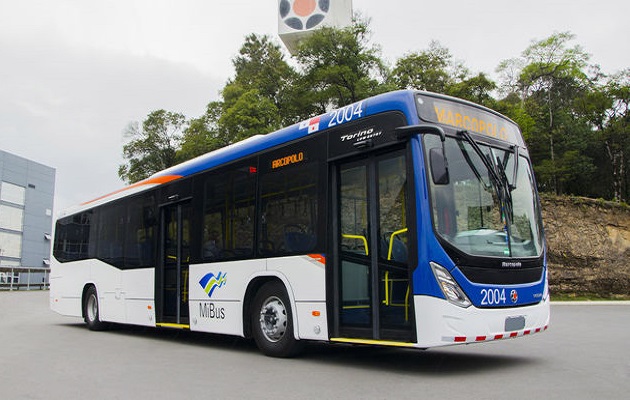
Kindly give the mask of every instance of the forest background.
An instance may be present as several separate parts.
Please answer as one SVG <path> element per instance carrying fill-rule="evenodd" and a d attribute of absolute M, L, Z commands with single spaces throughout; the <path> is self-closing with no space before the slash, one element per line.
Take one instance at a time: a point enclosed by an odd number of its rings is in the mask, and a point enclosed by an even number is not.
<path fill-rule="evenodd" d="M 630 68 L 609 73 L 589 62 L 591 55 L 576 42 L 571 32 L 557 32 L 542 40 L 535 40 L 517 57 L 503 61 L 496 67 L 497 81 L 485 74 L 470 71 L 463 61 L 455 59 L 448 49 L 434 40 L 426 50 L 408 53 L 389 66 L 382 60 L 379 46 L 372 43 L 368 20 L 356 19 L 350 27 L 343 29 L 325 28 L 316 32 L 301 43 L 297 54 L 289 57 L 277 42 L 268 36 L 253 34 L 247 36 L 237 55 L 233 58 L 234 76 L 227 81 L 217 100 L 209 103 L 203 115 L 192 117 L 162 109 L 151 111 L 143 122 L 130 122 L 124 132 L 126 143 L 123 147 L 124 164 L 119 167 L 118 175 L 128 183 L 137 182 L 160 170 L 257 134 L 264 134 L 376 94 L 398 89 L 418 89 L 451 95 L 478 103 L 503 113 L 520 125 L 531 156 L 540 191 L 557 195 L 566 194 L 611 200 L 622 204 L 629 199 L 630 136 L 628 132 L 630 95 Z"/>

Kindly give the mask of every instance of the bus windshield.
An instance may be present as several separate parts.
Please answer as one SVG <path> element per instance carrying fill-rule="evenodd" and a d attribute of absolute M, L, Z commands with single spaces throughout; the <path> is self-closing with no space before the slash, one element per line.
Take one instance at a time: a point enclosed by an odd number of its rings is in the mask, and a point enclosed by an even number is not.
<path fill-rule="evenodd" d="M 446 137 L 444 144 L 449 173 L 449 180 L 447 184 L 436 184 L 429 178 L 430 185 L 434 228 L 438 235 L 459 250 L 473 256 L 520 257 L 539 257 L 542 252 L 542 233 L 540 213 L 534 185 L 533 175 L 528 160 L 511 147 L 503 148 L 492 147 L 474 139 L 466 133 L 456 138 Z M 441 138 L 436 135 L 425 135 L 425 147 L 427 160 L 431 148 L 442 148 Z"/>

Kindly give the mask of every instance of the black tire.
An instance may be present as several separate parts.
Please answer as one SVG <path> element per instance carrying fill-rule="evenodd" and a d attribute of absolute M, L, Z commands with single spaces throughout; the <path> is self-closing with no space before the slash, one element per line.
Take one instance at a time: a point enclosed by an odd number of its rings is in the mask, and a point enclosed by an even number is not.
<path fill-rule="evenodd" d="M 265 355 L 273 357 L 292 357 L 300 353 L 304 345 L 303 341 L 295 340 L 293 324 L 293 315 L 288 296 L 283 284 L 277 281 L 273 281 L 265 284 L 259 289 L 254 298 L 251 310 L 251 324 L 253 336 L 258 347 Z"/>
<path fill-rule="evenodd" d="M 107 329 L 108 325 L 107 323 L 101 321 L 100 317 L 98 299 L 96 288 L 94 286 L 90 286 L 87 290 L 84 299 L 83 306 L 83 310 L 84 320 L 88 328 L 93 331 L 101 331 Z"/>

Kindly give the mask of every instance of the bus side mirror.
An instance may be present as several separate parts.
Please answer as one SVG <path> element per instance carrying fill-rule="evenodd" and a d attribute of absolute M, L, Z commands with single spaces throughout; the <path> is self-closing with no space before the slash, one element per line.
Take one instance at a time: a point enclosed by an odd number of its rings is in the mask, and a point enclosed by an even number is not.
<path fill-rule="evenodd" d="M 447 161 L 444 153 L 444 149 L 436 148 L 431 148 L 429 152 L 429 159 L 430 167 L 433 183 L 437 185 L 445 185 L 449 183 L 449 177 Z"/>

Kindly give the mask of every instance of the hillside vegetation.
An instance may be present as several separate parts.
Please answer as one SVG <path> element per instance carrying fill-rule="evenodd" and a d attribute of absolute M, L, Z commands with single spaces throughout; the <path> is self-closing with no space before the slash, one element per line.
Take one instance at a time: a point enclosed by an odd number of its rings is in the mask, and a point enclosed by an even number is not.
<path fill-rule="evenodd" d="M 630 299 L 630 208 L 626 205 L 578 197 L 560 197 L 545 195 L 542 199 L 543 216 L 548 246 L 548 257 L 550 276 L 550 288 L 552 296 L 563 297 L 588 297 L 622 299 Z"/>
<path fill-rule="evenodd" d="M 370 43 L 369 23 L 359 18 L 352 26 L 342 29 L 326 28 L 318 30 L 302 42 L 297 53 L 289 59 L 274 39 L 268 36 L 249 35 L 233 60 L 234 76 L 227 81 L 217 100 L 208 103 L 205 114 L 192 119 L 178 113 L 161 109 L 151 112 L 142 123 L 132 121 L 125 133 L 126 142 L 123 146 L 124 164 L 120 165 L 119 176 L 129 183 L 137 182 L 167 167 L 258 134 L 264 134 L 382 93 L 398 89 L 418 89 L 459 97 L 491 108 L 511 118 L 521 127 L 540 191 L 563 195 L 567 194 L 629 202 L 630 195 L 630 68 L 610 74 L 604 72 L 599 65 L 590 63 L 590 54 L 575 42 L 575 36 L 569 32 L 557 32 L 546 38 L 533 41 L 519 54 L 498 64 L 496 82 L 488 75 L 471 71 L 438 42 L 431 42 L 427 50 L 409 48 L 409 53 L 392 63 L 381 57 L 379 45 Z"/>

